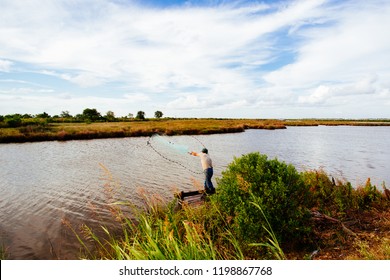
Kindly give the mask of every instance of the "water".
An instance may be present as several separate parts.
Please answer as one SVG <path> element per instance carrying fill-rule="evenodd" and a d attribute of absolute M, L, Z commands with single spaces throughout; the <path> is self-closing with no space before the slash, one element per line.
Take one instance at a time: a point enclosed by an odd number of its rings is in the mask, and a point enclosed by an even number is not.
<path fill-rule="evenodd" d="M 175 190 L 192 190 L 203 185 L 199 159 L 170 148 L 158 141 L 150 141 L 154 149 L 147 145 L 148 137 L 137 138 L 107 139 L 84 141 L 50 142 L 0 145 L 0 243 L 6 247 L 11 259 L 77 259 L 80 246 L 71 230 L 63 225 L 63 221 L 69 221 L 75 229 L 85 223 L 94 228 L 103 221 L 109 226 L 114 226 L 106 204 L 113 201 L 130 201 L 139 207 L 143 206 L 140 191 L 158 194 L 167 199 L 172 198 Z M 234 158 L 250 152 L 257 151 L 294 165 L 298 170 L 317 169 L 321 168 L 335 178 L 348 180 L 355 186 L 363 184 L 369 176 L 372 183 L 380 187 L 383 181 L 390 182 L 390 127 L 348 127 L 342 126 L 332 127 L 321 126 L 317 127 L 289 127 L 285 130 L 249 130 L 243 133 L 200 136 L 178 136 L 165 138 L 179 147 L 187 147 L 195 151 L 200 151 L 203 145 L 207 146 L 215 166 L 215 177 L 220 177 L 221 173 Z M 114 187 L 113 191 L 108 191 L 107 186 Z"/>

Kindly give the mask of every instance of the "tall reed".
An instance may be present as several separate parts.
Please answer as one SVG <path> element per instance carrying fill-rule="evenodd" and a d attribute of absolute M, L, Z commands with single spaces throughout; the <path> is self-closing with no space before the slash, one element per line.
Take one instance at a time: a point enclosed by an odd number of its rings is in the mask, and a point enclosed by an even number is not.
<path fill-rule="evenodd" d="M 237 241 L 227 225 L 221 228 L 211 222 L 219 214 L 215 204 L 210 202 L 196 207 L 184 206 L 179 210 L 175 208 L 176 200 L 163 207 L 151 206 L 147 211 L 139 212 L 135 220 L 126 217 L 120 213 L 122 230 L 118 233 L 113 233 L 106 227 L 102 227 L 105 237 L 99 236 L 89 227 L 83 225 L 83 237 L 74 231 L 84 249 L 85 257 L 91 259 L 147 260 L 206 260 L 229 259 L 245 259 Z"/>
<path fill-rule="evenodd" d="M 64 224 L 69 227 L 76 236 L 83 249 L 83 258 L 92 259 L 112 259 L 129 260 L 133 259 L 168 260 L 243 259 L 244 257 L 239 244 L 216 204 L 211 200 L 195 207 L 183 204 L 179 209 L 177 199 L 167 202 L 158 195 L 150 193 L 143 189 L 138 192 L 146 207 L 136 207 L 132 203 L 115 200 L 116 192 L 120 191 L 120 185 L 105 166 L 101 165 L 103 171 L 104 189 L 108 210 L 112 215 L 113 220 L 117 222 L 117 227 L 100 226 L 99 228 L 92 228 L 84 224 L 80 231 L 75 230 L 66 220 Z"/>
<path fill-rule="evenodd" d="M 272 253 L 275 258 L 279 260 L 283 260 L 286 259 L 285 255 L 274 232 L 271 225 L 268 220 L 263 210 L 259 204 L 254 202 L 251 202 L 252 206 L 253 205 L 260 210 L 263 217 L 266 222 L 266 225 L 263 224 L 262 226 L 269 236 L 267 239 L 268 242 L 258 243 L 254 243 L 250 245 L 254 246 L 262 246 L 268 248 Z"/>

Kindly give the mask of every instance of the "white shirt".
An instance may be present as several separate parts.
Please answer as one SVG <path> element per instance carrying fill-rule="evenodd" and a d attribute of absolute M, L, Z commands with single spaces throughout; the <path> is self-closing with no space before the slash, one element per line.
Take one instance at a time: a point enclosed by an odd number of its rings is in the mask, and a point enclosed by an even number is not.
<path fill-rule="evenodd" d="M 210 168 L 214 167 L 212 165 L 212 161 L 209 155 L 205 153 L 203 153 L 203 152 L 199 154 L 200 160 L 201 158 L 201 163 L 203 170 L 205 170 L 209 168 Z"/>

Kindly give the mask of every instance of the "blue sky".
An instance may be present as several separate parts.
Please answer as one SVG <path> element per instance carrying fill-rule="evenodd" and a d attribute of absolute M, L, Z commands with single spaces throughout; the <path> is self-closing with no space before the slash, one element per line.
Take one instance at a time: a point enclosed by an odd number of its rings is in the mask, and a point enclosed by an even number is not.
<path fill-rule="evenodd" d="M 52 115 L 67 111 L 76 115 L 86 108 L 95 108 L 103 114 L 111 110 L 119 117 L 142 110 L 151 118 L 158 109 L 168 117 L 273 118 L 390 118 L 390 16 L 390 2 L 386 0 L 329 1 L 325 0 L 290 1 L 216 1 L 98 0 L 28 0 L 0 0 L 0 115 L 19 113 L 35 114 L 45 112 Z"/>

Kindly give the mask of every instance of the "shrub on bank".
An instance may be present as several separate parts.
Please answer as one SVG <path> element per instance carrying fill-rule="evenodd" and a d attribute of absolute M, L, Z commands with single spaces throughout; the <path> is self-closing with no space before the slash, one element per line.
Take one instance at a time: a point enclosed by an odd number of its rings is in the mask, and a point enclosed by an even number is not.
<path fill-rule="evenodd" d="M 376 186 L 371 184 L 370 178 L 368 178 L 364 186 L 360 186 L 356 188 L 354 200 L 355 200 L 355 204 L 358 208 L 359 209 L 363 209 L 363 210 L 372 208 L 373 207 L 378 209 L 385 208 L 390 204 L 389 200 L 386 197 L 382 192 L 378 190 Z"/>
<path fill-rule="evenodd" d="M 354 189 L 349 182 L 344 183 L 340 181 L 336 182 L 332 179 L 322 170 L 314 170 L 312 171 L 306 171 L 302 173 L 302 177 L 306 185 L 308 185 L 310 192 L 309 191 L 310 197 L 308 207 L 313 208 L 320 212 L 331 216 L 343 214 L 347 209 L 351 209 L 354 203 L 353 194 Z"/>
<path fill-rule="evenodd" d="M 275 159 L 269 160 L 266 155 L 258 153 L 250 153 L 234 160 L 222 174 L 222 176 L 218 182 L 218 191 L 214 198 L 217 202 L 221 210 L 232 223 L 235 233 L 241 242 L 248 244 L 255 242 L 266 242 L 270 235 L 264 227 L 267 219 L 271 228 L 272 228 L 278 241 L 283 243 L 300 241 L 310 230 L 308 221 L 310 216 L 306 207 L 309 189 L 302 179 L 301 175 L 297 171 L 292 165 L 288 165 Z M 263 210 L 264 216 L 260 211 Z"/>
<path fill-rule="evenodd" d="M 302 173 L 302 177 L 305 183 L 309 188 L 308 208 L 317 210 L 325 214 L 335 217 L 341 217 L 346 215 L 348 211 L 363 210 L 374 208 L 382 208 L 388 206 L 388 201 L 384 195 L 376 186 L 371 184 L 370 179 L 368 179 L 364 186 L 353 187 L 350 182 L 345 182 L 329 177 L 323 170 L 314 170 L 312 171 L 306 171 Z"/>

